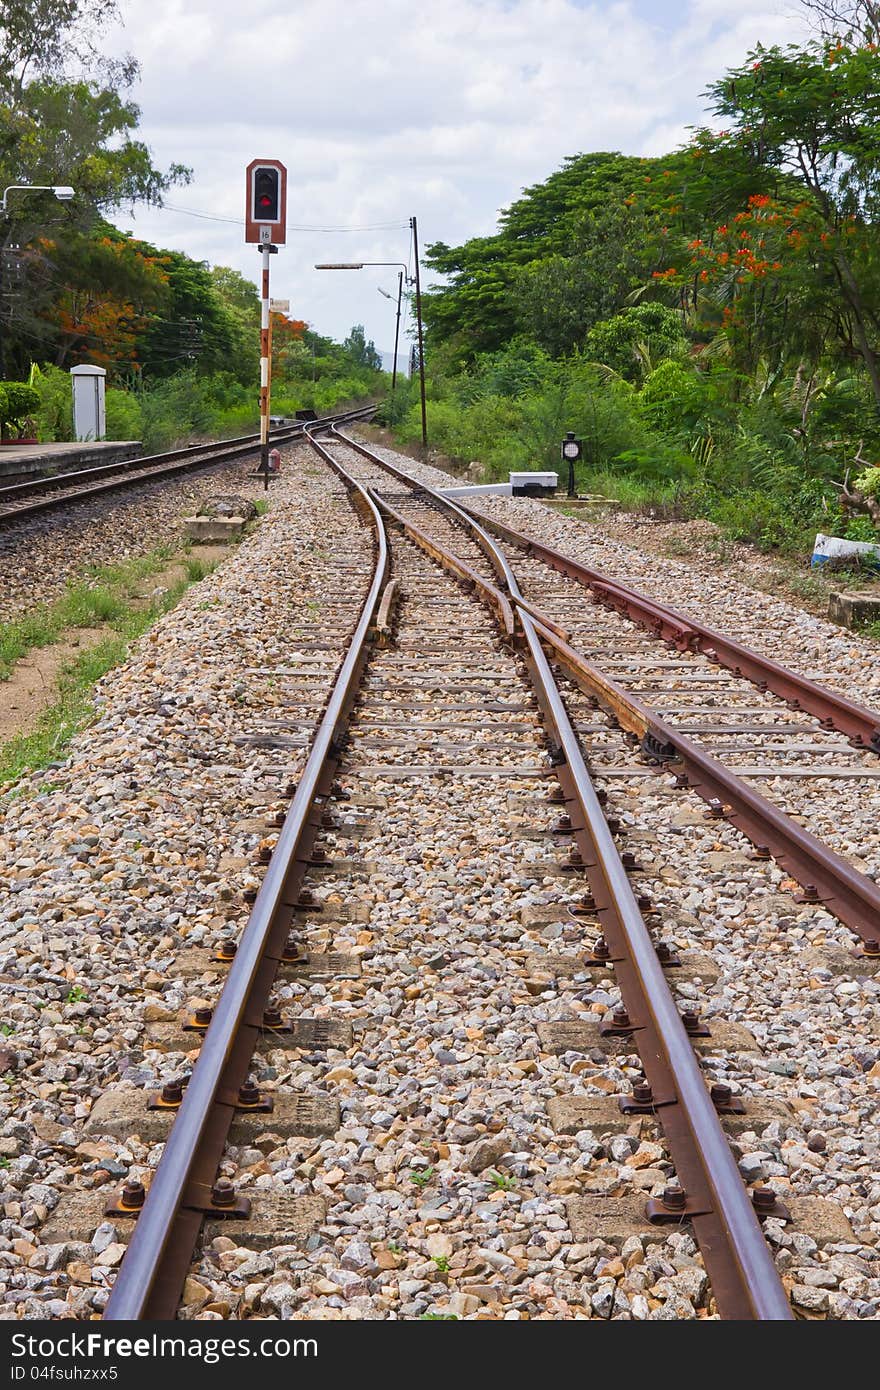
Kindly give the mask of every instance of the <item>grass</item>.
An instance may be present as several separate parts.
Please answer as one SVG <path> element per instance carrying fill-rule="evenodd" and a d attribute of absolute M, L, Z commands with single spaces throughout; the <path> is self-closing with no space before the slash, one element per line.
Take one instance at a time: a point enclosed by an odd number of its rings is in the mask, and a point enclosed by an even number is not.
<path fill-rule="evenodd" d="M 70 584 L 60 598 L 51 604 L 41 604 L 20 617 L 0 624 L 0 681 L 9 679 L 14 664 L 34 649 L 48 646 L 59 641 L 65 631 L 77 628 L 92 628 L 108 625 L 121 632 L 130 620 L 131 602 L 144 580 L 168 567 L 177 553 L 172 547 L 160 547 L 145 555 L 112 565 L 87 567 L 82 578 Z M 185 562 L 189 580 L 201 579 L 207 571 L 204 562 L 188 557 Z"/>
<path fill-rule="evenodd" d="M 148 604 L 121 604 L 113 610 L 112 634 L 62 666 L 58 672 L 56 700 L 40 714 L 35 730 L 30 733 L 17 736 L 0 747 L 0 787 L 15 782 L 23 773 L 51 765 L 64 755 L 73 736 L 89 722 L 94 715 L 93 690 L 97 681 L 126 659 L 130 643 L 147 631 L 158 619 L 176 605 L 192 581 L 188 578 L 180 581 Z"/>
<path fill-rule="evenodd" d="M 411 1171 L 409 1175 L 410 1180 L 420 1188 L 426 1186 L 430 1181 L 434 1173 L 434 1168 L 430 1166 L 424 1169 Z"/>

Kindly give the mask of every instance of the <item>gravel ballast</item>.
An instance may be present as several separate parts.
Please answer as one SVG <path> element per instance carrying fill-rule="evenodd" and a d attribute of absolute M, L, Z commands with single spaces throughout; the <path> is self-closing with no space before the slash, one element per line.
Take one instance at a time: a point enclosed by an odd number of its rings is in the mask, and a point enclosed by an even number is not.
<path fill-rule="evenodd" d="M 497 643 L 489 614 L 411 546 L 394 540 L 404 592 L 396 646 L 374 654 L 339 784 L 348 793 L 323 841 L 339 865 L 308 880 L 325 909 L 303 923 L 309 951 L 337 953 L 358 966 L 309 981 L 286 978 L 277 995 L 290 1013 L 352 1025 L 351 1045 L 262 1052 L 256 1071 L 263 1086 L 337 1100 L 341 1126 L 323 1138 L 273 1136 L 271 1126 L 229 1149 L 222 1171 L 256 1195 L 322 1200 L 325 1210 L 304 1240 L 254 1251 L 243 1236 L 212 1235 L 184 1290 L 185 1317 L 384 1318 L 430 1317 L 692 1319 L 713 1313 L 702 1260 L 689 1233 L 641 1228 L 616 1239 L 579 1225 L 577 1202 L 636 1200 L 663 1189 L 672 1168 L 652 1117 L 562 1130 L 552 1121 L 559 1101 L 609 1102 L 640 1074 L 636 1054 L 593 1045 L 558 1051 L 546 1043 L 550 1025 L 600 1022 L 619 999 L 612 972 L 579 968 L 590 928 L 564 911 L 584 882 L 559 871 L 568 847 L 546 802 L 546 749 L 519 662 Z M 99 688 L 100 719 L 77 738 L 64 765 L 26 781 L 7 807 L 0 868 L 13 888 L 0 917 L 0 986 L 10 1000 L 6 1116 L 0 1126 L 0 1317 L 90 1317 L 101 1310 L 124 1251 L 125 1232 L 110 1220 L 84 1239 L 58 1229 L 69 1189 L 112 1192 L 125 1177 L 148 1177 L 161 1148 L 137 1133 L 88 1128 L 90 1109 L 109 1085 L 128 1099 L 186 1070 L 187 1054 L 158 1043 L 184 1007 L 215 1000 L 223 975 L 197 954 L 243 926 L 242 890 L 259 882 L 253 866 L 285 784 L 302 766 L 312 727 L 370 579 L 370 545 L 338 482 L 303 448 L 291 452 L 270 513 L 227 563 L 192 590 Z M 705 820 L 699 799 L 637 776 L 608 781 L 609 799 L 642 866 L 635 881 L 652 896 L 687 969 L 673 983 L 681 1004 L 698 1004 L 709 1021 L 749 1030 L 712 1049 L 711 1073 L 745 1097 L 755 1121 L 735 1138 L 742 1176 L 792 1199 L 822 1199 L 841 1221 L 829 1234 L 803 1214 L 792 1229 L 767 1223 L 776 1261 L 802 1317 L 876 1318 L 880 1305 L 877 1085 L 879 976 L 852 963 L 850 935 L 823 910 L 796 903 L 776 866 L 750 862 L 731 826 Z M 525 530 L 565 522 L 537 504 L 515 502 L 495 513 Z M 444 693 L 441 677 L 496 687 L 492 696 Z M 445 477 L 402 457 L 400 465 L 435 482 Z M 487 713 L 481 706 L 500 697 L 514 711 Z M 485 779 L 461 773 L 486 763 L 497 770 Z"/>

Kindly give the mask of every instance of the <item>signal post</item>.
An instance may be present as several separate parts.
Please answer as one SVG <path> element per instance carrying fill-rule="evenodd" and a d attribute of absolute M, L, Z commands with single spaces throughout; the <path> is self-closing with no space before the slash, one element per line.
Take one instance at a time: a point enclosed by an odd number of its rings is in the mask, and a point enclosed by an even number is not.
<path fill-rule="evenodd" d="M 259 246 L 262 258 L 260 360 L 260 469 L 264 478 L 264 488 L 268 491 L 269 469 L 269 416 L 271 385 L 270 295 L 270 255 L 277 253 L 278 245 L 286 244 L 286 194 L 287 172 L 285 166 L 275 159 L 255 159 L 248 165 L 246 173 L 246 202 L 245 241 Z"/>

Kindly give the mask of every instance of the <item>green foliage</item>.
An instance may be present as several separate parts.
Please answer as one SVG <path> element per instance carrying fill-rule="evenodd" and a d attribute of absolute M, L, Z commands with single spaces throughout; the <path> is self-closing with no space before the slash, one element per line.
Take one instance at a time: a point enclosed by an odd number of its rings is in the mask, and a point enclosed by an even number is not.
<path fill-rule="evenodd" d="M 585 337 L 584 352 L 586 356 L 609 367 L 628 381 L 640 381 L 663 359 L 682 357 L 687 349 L 680 314 L 659 302 L 627 308 L 612 318 L 595 324 Z"/>
<path fill-rule="evenodd" d="M 143 416 L 138 398 L 132 393 L 113 388 L 108 388 L 105 395 L 106 415 L 106 440 L 140 440 L 143 432 Z"/>
<path fill-rule="evenodd" d="M 857 542 L 878 543 L 878 531 L 872 520 L 868 516 L 857 515 L 849 519 L 844 530 L 844 537 L 849 540 Z"/>
<path fill-rule="evenodd" d="M 857 489 L 864 495 L 871 498 L 880 498 L 880 467 L 869 467 L 856 477 L 854 481 Z"/>
<path fill-rule="evenodd" d="M 843 38 L 757 51 L 711 86 L 708 94 L 717 127 L 696 130 L 687 148 L 657 161 L 600 153 L 574 156 L 501 213 L 497 232 L 457 247 L 429 246 L 427 263 L 446 281 L 428 292 L 429 433 L 433 444 L 461 461 L 479 460 L 488 479 L 513 468 L 559 468 L 559 441 L 570 428 L 584 441 L 576 485 L 659 515 L 710 516 L 729 538 L 808 555 L 816 529 L 866 536 L 876 531 L 871 517 L 841 518 L 838 485 L 857 462 L 880 457 L 880 109 L 877 102 L 878 36 L 863 23 L 843 26 Z M 421 429 L 414 399 L 388 404 L 385 415 L 403 438 L 416 443 Z M 862 466 L 854 486 L 869 503 L 880 497 L 880 468 Z"/>
<path fill-rule="evenodd" d="M 27 419 L 36 414 L 40 405 L 40 395 L 34 387 L 23 382 L 4 381 L 0 395 L 0 423 L 5 434 L 20 431 Z"/>
<path fill-rule="evenodd" d="M 69 373 L 49 365 L 33 370 L 32 378 L 39 400 L 35 413 L 38 426 L 38 436 L 41 442 L 59 442 L 71 439 L 73 429 L 71 380 Z"/>
<path fill-rule="evenodd" d="M 343 351 L 356 368 L 363 368 L 376 371 L 381 370 L 382 362 L 380 354 L 378 353 L 372 340 L 366 341 L 363 325 L 355 325 L 343 343 Z"/>

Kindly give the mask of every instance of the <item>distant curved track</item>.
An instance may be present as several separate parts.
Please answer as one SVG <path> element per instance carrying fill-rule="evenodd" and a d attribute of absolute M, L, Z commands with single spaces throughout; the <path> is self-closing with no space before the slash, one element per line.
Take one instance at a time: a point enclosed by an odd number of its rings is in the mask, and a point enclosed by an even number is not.
<path fill-rule="evenodd" d="M 246 458 L 259 450 L 259 435 L 249 435 L 212 443 L 192 445 L 152 456 L 119 462 L 19 483 L 0 488 L 0 526 L 12 526 L 44 514 L 139 485 L 198 471 Z M 305 426 L 303 422 L 272 433 L 272 445 L 288 444 L 302 437 Z M 329 417 L 326 423 L 348 421 L 361 418 L 370 411 L 366 408 Z"/>

